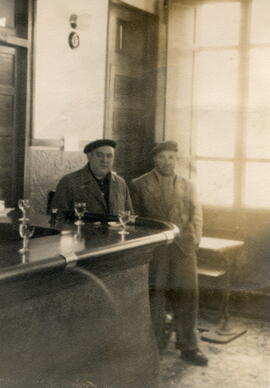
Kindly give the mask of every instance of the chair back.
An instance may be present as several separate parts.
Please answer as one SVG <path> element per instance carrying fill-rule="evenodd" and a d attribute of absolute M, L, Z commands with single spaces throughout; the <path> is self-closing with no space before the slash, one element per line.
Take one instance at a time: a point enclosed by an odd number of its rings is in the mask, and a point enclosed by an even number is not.
<path fill-rule="evenodd" d="M 55 193 L 55 191 L 49 191 L 48 194 L 47 201 L 47 205 L 46 214 L 49 215 L 51 214 L 52 207 L 52 203 Z"/>

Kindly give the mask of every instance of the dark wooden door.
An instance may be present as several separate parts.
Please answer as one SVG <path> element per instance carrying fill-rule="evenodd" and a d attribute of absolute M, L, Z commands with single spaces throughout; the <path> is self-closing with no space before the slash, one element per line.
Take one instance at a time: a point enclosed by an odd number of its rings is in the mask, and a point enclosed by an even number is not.
<path fill-rule="evenodd" d="M 108 76 L 106 120 L 105 135 L 116 140 L 118 144 L 115 163 L 115 170 L 128 180 L 139 175 L 149 169 L 151 165 L 150 151 L 153 145 L 154 137 L 157 57 L 157 18 L 153 15 L 130 8 L 111 4 L 109 20 L 108 67 Z"/>
<path fill-rule="evenodd" d="M 24 156 L 25 152 L 26 100 L 26 84 L 27 62 L 27 42 L 25 29 L 27 24 L 27 1 L 25 0 L 19 2 L 9 1 L 11 2 L 0 0 L 0 9 L 2 17 L 0 20 L 0 197 L 6 201 L 6 207 L 15 206 L 18 197 L 23 195 Z"/>
<path fill-rule="evenodd" d="M 14 84 L 15 80 L 14 73 L 15 53 L 15 49 L 2 46 L 0 46 L 0 121 L 0 188 L 2 197 L 7 200 L 8 198 L 12 197 L 12 183 L 13 159 L 14 127 L 14 114 L 15 86 Z"/>

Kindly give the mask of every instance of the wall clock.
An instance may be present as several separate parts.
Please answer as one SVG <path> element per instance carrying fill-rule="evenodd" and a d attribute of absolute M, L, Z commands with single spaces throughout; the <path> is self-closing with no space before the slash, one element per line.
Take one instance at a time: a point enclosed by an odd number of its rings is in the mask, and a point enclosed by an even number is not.
<path fill-rule="evenodd" d="M 68 42 L 69 40 L 69 46 L 73 49 L 77 48 L 78 47 L 80 43 L 80 39 L 79 35 L 75 32 L 71 32 L 69 35 Z"/>

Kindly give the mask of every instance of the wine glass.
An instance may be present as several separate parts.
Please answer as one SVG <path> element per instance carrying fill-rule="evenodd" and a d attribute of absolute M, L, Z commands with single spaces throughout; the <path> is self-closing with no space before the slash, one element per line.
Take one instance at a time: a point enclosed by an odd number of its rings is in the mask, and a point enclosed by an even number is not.
<path fill-rule="evenodd" d="M 138 216 L 134 214 L 132 214 L 131 213 L 129 222 L 134 225 L 135 225 L 136 221 L 136 218 L 138 218 Z"/>
<path fill-rule="evenodd" d="M 84 202 L 75 202 L 74 208 L 76 216 L 78 217 L 78 219 L 75 223 L 75 225 L 82 225 L 85 223 L 82 220 L 82 218 L 84 215 L 86 211 L 86 203 Z"/>
<path fill-rule="evenodd" d="M 29 220 L 26 216 L 27 211 L 30 207 L 30 201 L 27 199 L 19 199 L 18 204 L 19 209 L 22 211 L 22 218 L 18 219 L 21 221 L 24 221 Z"/>
<path fill-rule="evenodd" d="M 51 227 L 55 227 L 56 225 L 58 210 L 58 208 L 52 208 L 51 211 L 51 215 L 50 220 L 49 222 Z"/>
<path fill-rule="evenodd" d="M 19 226 L 19 232 L 20 236 L 23 240 L 23 247 L 17 252 L 24 253 L 28 251 L 29 251 L 29 239 L 33 236 L 35 229 L 35 227 L 28 224 L 24 222 L 22 222 Z"/>
<path fill-rule="evenodd" d="M 126 210 L 122 211 L 119 211 L 118 213 L 118 217 L 122 227 L 124 228 L 120 231 L 118 233 L 122 235 L 126 235 L 130 233 L 126 230 L 126 225 L 130 220 L 131 213 L 130 210 Z"/>
<path fill-rule="evenodd" d="M 76 224 L 76 231 L 74 236 L 75 240 L 80 240 L 82 237 L 82 232 L 81 228 L 82 224 Z"/>

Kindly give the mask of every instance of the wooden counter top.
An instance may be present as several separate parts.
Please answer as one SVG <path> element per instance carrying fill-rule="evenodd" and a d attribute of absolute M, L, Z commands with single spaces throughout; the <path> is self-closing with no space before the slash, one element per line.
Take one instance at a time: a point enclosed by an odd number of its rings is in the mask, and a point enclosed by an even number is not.
<path fill-rule="evenodd" d="M 20 239 L 18 231 L 18 220 L 6 217 L 0 220 L 0 281 L 8 280 L 39 271 L 44 271 L 64 267 L 71 264 L 87 262 L 102 257 L 102 260 L 112 254 L 136 248 L 157 245 L 161 243 L 170 243 L 178 233 L 178 229 L 173 224 L 144 219 L 137 219 L 135 224 L 126 226 L 129 233 L 124 240 L 119 233 L 122 227 L 115 222 L 108 223 L 92 222 L 85 223 L 80 229 L 72 223 L 59 225 L 53 228 L 49 227 L 48 217 L 44 216 L 31 217 L 30 223 L 35 226 L 35 233 L 29 244 L 30 251 L 23 255 L 17 251 L 22 247 L 22 239 Z"/>

